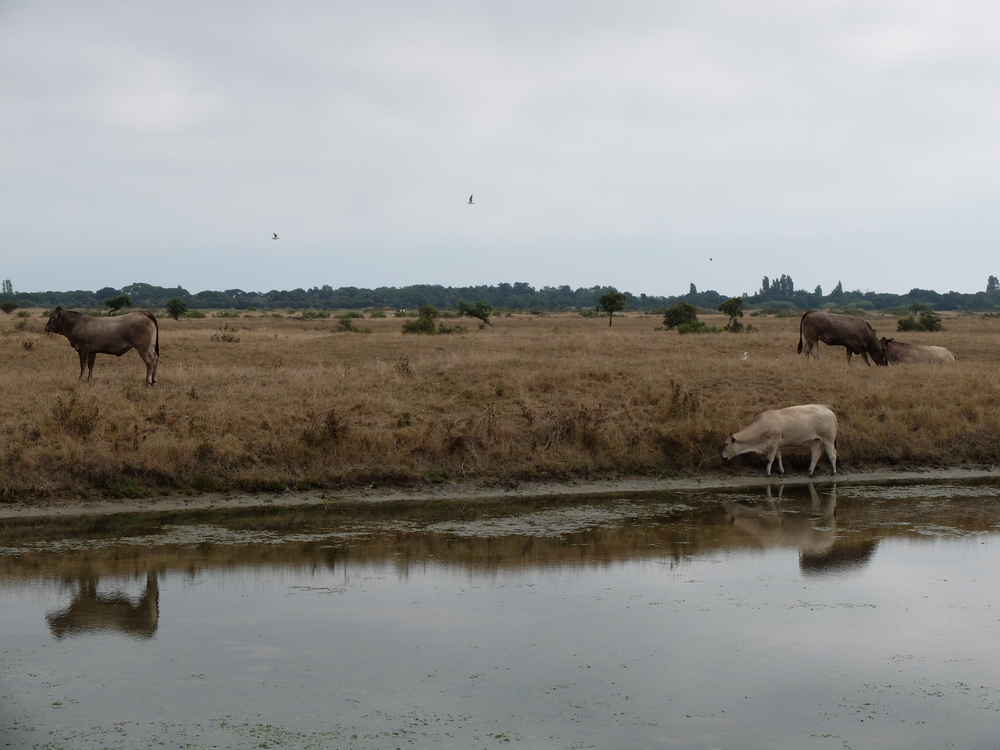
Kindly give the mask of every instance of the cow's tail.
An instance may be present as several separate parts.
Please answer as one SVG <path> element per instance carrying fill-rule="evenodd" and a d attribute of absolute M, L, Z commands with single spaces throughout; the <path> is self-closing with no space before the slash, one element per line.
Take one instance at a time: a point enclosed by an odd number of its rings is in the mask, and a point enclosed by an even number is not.
<path fill-rule="evenodd" d="M 803 333 L 802 331 L 804 318 L 804 314 L 800 322 L 800 337 L 797 350 L 800 355 L 803 350 Z"/>
<path fill-rule="evenodd" d="M 156 330 L 156 334 L 154 348 L 155 353 L 158 357 L 160 354 L 159 346 L 158 327 L 158 322 L 154 314 L 148 311 L 143 311 L 146 316 L 153 322 Z"/>

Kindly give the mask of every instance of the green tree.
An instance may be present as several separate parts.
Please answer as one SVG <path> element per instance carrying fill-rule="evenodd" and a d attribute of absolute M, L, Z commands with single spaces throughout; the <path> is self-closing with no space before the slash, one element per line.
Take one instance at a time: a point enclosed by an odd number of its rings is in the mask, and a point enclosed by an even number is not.
<path fill-rule="evenodd" d="M 697 308 L 687 302 L 681 301 L 672 307 L 666 310 L 663 324 L 669 330 L 681 325 L 695 323 L 697 322 Z"/>
<path fill-rule="evenodd" d="M 435 326 L 435 320 L 439 313 L 438 309 L 432 305 L 423 305 L 418 310 L 418 318 L 413 320 L 407 320 L 402 326 L 401 330 L 403 333 L 426 334 L 433 334 L 437 332 Z"/>
<path fill-rule="evenodd" d="M 605 312 L 609 315 L 609 326 L 611 326 L 613 321 L 613 314 L 618 311 L 624 310 L 626 306 L 626 300 L 625 295 L 612 288 L 609 292 L 599 297 L 597 310 Z"/>
<path fill-rule="evenodd" d="M 169 316 L 176 320 L 178 320 L 180 316 L 187 312 L 187 305 L 180 297 L 173 297 L 166 303 L 165 308 Z"/>
<path fill-rule="evenodd" d="M 729 322 L 724 326 L 724 330 L 732 332 L 740 332 L 744 328 L 743 324 L 739 319 L 744 315 L 742 298 L 734 297 L 725 302 L 718 307 L 719 311 L 729 316 Z"/>
<path fill-rule="evenodd" d="M 13 294 L 13 288 L 12 283 L 10 279 L 5 279 L 0 286 L 0 292 L 7 294 Z"/>
<path fill-rule="evenodd" d="M 993 293 L 1000 292 L 1000 280 L 994 275 L 989 275 L 986 290 L 987 293 Z"/>
<path fill-rule="evenodd" d="M 116 296 L 107 299 L 103 302 L 109 308 L 109 315 L 112 315 L 124 307 L 131 307 L 131 298 L 126 294 Z"/>
<path fill-rule="evenodd" d="M 10 315 L 13 311 L 19 307 L 19 304 L 15 301 L 5 301 L 0 304 L 0 308 L 5 314 Z"/>
<path fill-rule="evenodd" d="M 483 299 L 474 306 L 463 300 L 458 301 L 458 314 L 479 319 L 488 325 L 492 326 L 489 320 L 492 310 L 492 306 Z"/>

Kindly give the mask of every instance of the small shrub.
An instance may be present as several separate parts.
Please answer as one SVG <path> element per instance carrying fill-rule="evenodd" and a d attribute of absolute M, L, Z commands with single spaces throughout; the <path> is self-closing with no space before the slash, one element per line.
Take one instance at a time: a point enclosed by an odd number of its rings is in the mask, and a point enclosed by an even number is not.
<path fill-rule="evenodd" d="M 668 330 L 683 325 L 697 323 L 697 308 L 682 300 L 672 307 L 666 310 L 663 324 Z"/>
<path fill-rule="evenodd" d="M 8 300 L 0 303 L 0 311 L 8 315 L 10 315 L 13 311 L 19 307 L 19 305 L 16 301 Z"/>
<path fill-rule="evenodd" d="M 418 317 L 414 320 L 407 320 L 403 325 L 401 329 L 402 333 L 423 334 L 434 334 L 439 332 L 435 325 L 435 319 L 439 316 L 439 311 L 433 305 L 425 305 L 418 309 Z"/>
<path fill-rule="evenodd" d="M 188 310 L 182 315 L 186 318 L 199 319 L 203 319 L 207 317 L 205 313 L 199 310 Z"/>
<path fill-rule="evenodd" d="M 35 343 L 34 339 L 29 338 L 21 342 L 22 349 L 26 351 L 31 351 L 34 349 Z"/>
<path fill-rule="evenodd" d="M 234 327 L 231 330 L 227 322 L 223 328 L 219 329 L 216 333 L 211 336 L 210 341 L 218 343 L 239 343 L 241 338 L 235 335 L 235 333 L 238 329 Z"/>
<path fill-rule="evenodd" d="M 26 310 L 21 310 L 17 312 L 17 317 L 22 318 L 27 318 L 31 315 L 30 311 Z"/>
<path fill-rule="evenodd" d="M 446 470 L 439 468 L 432 468 L 427 472 L 426 477 L 428 482 L 438 484 L 446 482 L 451 479 L 451 474 Z"/>
<path fill-rule="evenodd" d="M 377 306 L 372 308 L 369 312 L 369 318 L 386 318 L 386 315 L 383 306 Z"/>
<path fill-rule="evenodd" d="M 76 395 L 72 395 L 68 402 L 64 403 L 61 397 L 57 397 L 57 404 L 51 408 L 53 416 L 63 430 L 77 437 L 84 438 L 88 436 L 96 429 L 99 415 L 99 410 L 96 405 L 90 406 L 80 403 Z"/>
<path fill-rule="evenodd" d="M 113 297 L 105 299 L 104 303 L 109 309 L 109 315 L 112 315 L 120 310 L 124 307 L 130 307 L 132 303 L 129 295 L 125 294 Z"/>
<path fill-rule="evenodd" d="M 914 319 L 913 315 L 902 318 L 897 321 L 897 330 L 902 332 L 917 331 L 938 331 L 943 330 L 942 319 L 931 311 L 924 311 L 919 314 L 919 319 Z"/>
<path fill-rule="evenodd" d="M 677 326 L 678 334 L 701 333 L 718 333 L 722 330 L 712 326 L 707 326 L 703 321 L 695 321 L 691 323 L 683 323 Z"/>
<path fill-rule="evenodd" d="M 140 485 L 133 479 L 120 478 L 112 482 L 108 487 L 106 494 L 112 498 L 121 499 L 136 499 L 148 497 L 152 494 Z"/>
<path fill-rule="evenodd" d="M 193 483 L 194 487 L 197 492 L 228 492 L 231 488 L 212 475 L 207 473 L 200 472 L 194 475 Z"/>
<path fill-rule="evenodd" d="M 218 318 L 236 318 L 240 317 L 239 311 L 233 310 L 220 310 L 213 313 L 213 317 Z"/>
<path fill-rule="evenodd" d="M 299 317 L 304 320 L 319 319 L 328 319 L 330 315 L 329 311 L 315 310 L 306 310 L 301 313 Z"/>
<path fill-rule="evenodd" d="M 398 359 L 394 366 L 395 371 L 402 376 L 413 376 L 413 370 L 409 362 L 409 357 L 404 355 Z"/>
<path fill-rule="evenodd" d="M 22 331 L 25 329 L 27 322 L 27 318 L 20 318 L 15 321 L 13 328 L 17 331 Z"/>

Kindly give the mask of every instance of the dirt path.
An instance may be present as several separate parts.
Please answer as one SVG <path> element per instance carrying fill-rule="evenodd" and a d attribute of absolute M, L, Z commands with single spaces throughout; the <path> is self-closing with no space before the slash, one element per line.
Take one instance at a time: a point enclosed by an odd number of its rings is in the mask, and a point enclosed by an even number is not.
<path fill-rule="evenodd" d="M 315 490 L 302 492 L 201 494 L 190 496 L 178 494 L 165 497 L 121 500 L 106 499 L 88 500 L 40 500 L 0 506 L 0 519 L 87 515 L 102 515 L 118 513 L 308 505 L 329 502 L 342 503 L 439 500 L 446 501 L 487 501 L 499 499 L 575 495 L 601 495 L 666 491 L 684 491 L 762 487 L 768 485 L 804 485 L 810 482 L 828 484 L 835 481 L 839 484 L 939 482 L 959 480 L 996 480 L 1000 485 L 1000 469 L 958 469 L 899 470 L 880 469 L 839 474 L 835 479 L 828 475 L 819 475 L 813 479 L 803 475 L 784 477 L 707 475 L 698 477 L 667 479 L 636 478 L 558 483 L 530 483 L 508 486 L 456 484 L 415 489 L 390 489 L 355 490 L 342 492 Z"/>

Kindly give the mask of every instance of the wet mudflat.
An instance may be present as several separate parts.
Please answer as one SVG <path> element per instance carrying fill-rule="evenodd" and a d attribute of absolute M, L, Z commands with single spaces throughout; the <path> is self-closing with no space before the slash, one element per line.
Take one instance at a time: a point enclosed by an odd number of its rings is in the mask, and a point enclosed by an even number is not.
<path fill-rule="evenodd" d="M 91 520 L 81 527 L 10 523 L 0 533 L 0 746 L 47 748 L 251 748 L 529 747 L 534 748 L 997 748 L 1000 740 L 1000 488 L 990 485 L 855 486 L 777 487 L 769 492 L 667 494 L 549 501 L 375 509 L 360 515 L 334 508 Z"/>

